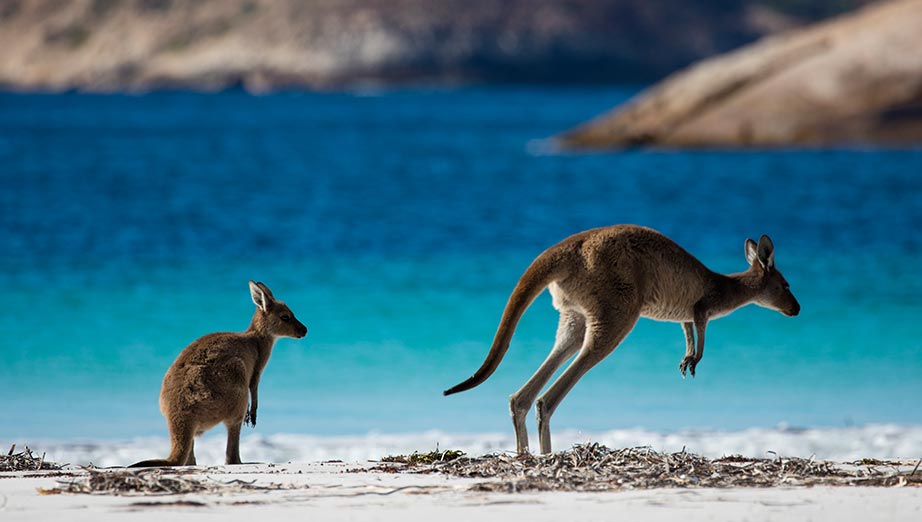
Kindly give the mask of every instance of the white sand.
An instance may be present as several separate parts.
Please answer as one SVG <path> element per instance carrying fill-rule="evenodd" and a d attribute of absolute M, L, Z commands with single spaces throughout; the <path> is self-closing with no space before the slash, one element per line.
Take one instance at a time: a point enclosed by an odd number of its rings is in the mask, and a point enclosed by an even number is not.
<path fill-rule="evenodd" d="M 364 465 L 356 464 L 312 464 L 252 465 L 206 468 L 196 477 L 222 481 L 240 480 L 291 485 L 293 489 L 218 495 L 123 496 L 59 494 L 41 496 L 36 488 L 52 488 L 65 478 L 33 473 L 0 473 L 0 521 L 104 521 L 143 520 L 176 522 L 182 520 L 221 520 L 225 522 L 264 522 L 289 519 L 331 521 L 371 520 L 401 522 L 417 520 L 444 522 L 451 520 L 484 522 L 604 520 L 643 521 L 767 520 L 922 521 L 922 488 L 811 487 L 807 488 L 654 490 L 594 493 L 539 492 L 514 494 L 470 492 L 469 487 L 479 480 L 432 475 L 344 472 Z"/>

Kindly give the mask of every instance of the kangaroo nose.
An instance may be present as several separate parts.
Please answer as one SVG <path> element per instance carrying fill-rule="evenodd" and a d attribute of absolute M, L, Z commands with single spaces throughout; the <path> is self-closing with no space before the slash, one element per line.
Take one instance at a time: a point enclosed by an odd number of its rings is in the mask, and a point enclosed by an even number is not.
<path fill-rule="evenodd" d="M 796 301 L 795 301 L 793 306 L 790 311 L 788 315 L 792 317 L 797 316 L 799 313 L 801 308 L 800 304 Z"/>

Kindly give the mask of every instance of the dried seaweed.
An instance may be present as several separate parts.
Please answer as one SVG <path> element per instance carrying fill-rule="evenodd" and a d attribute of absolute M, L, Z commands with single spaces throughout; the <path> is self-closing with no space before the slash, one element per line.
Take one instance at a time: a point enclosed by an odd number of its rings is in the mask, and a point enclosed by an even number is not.
<path fill-rule="evenodd" d="M 589 491 L 666 488 L 714 488 L 835 485 L 888 486 L 922 486 L 922 473 L 913 473 L 891 466 L 849 466 L 811 459 L 793 458 L 751 459 L 736 455 L 714 460 L 683 451 L 675 453 L 658 452 L 646 446 L 613 450 L 599 444 L 576 445 L 570 450 L 545 456 L 495 454 L 474 458 L 465 457 L 428 464 L 407 464 L 406 470 L 419 473 L 443 473 L 461 477 L 499 479 L 474 485 L 473 490 L 511 492 L 535 490 Z"/>
<path fill-rule="evenodd" d="M 462 457 L 466 454 L 462 451 L 456 450 L 450 450 L 440 451 L 437 449 L 427 453 L 414 452 L 408 455 L 387 456 L 381 459 L 382 462 L 407 464 L 411 465 L 428 464 L 432 464 L 451 461 Z"/>
<path fill-rule="evenodd" d="M 7 455 L 0 455 L 0 472 L 19 471 L 56 470 L 60 470 L 61 466 L 52 462 L 46 461 L 44 452 L 38 459 L 34 456 L 30 448 L 25 447 L 23 451 L 18 453 L 14 453 L 16 446 L 15 443 L 10 449 Z"/>
<path fill-rule="evenodd" d="M 253 481 L 232 480 L 226 482 L 187 476 L 193 474 L 147 468 L 136 470 L 126 470 L 110 471 L 86 469 L 87 474 L 70 480 L 58 481 L 59 487 L 38 490 L 43 494 L 58 494 L 62 493 L 131 496 L 175 495 L 192 493 L 221 494 L 288 489 L 293 487 L 279 484 L 258 485 Z"/>

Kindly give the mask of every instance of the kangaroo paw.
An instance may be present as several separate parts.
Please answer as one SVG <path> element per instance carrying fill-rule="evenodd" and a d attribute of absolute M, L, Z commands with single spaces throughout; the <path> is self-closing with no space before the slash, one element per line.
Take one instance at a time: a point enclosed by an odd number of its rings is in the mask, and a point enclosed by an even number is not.
<path fill-rule="evenodd" d="M 249 425 L 252 427 L 256 427 L 256 410 L 247 410 L 244 421 L 244 425 Z"/>
<path fill-rule="evenodd" d="M 684 379 L 686 375 L 686 371 L 689 371 L 692 377 L 696 376 L 695 375 L 696 362 L 693 356 L 685 356 L 682 360 L 679 366 L 680 371 Z"/>

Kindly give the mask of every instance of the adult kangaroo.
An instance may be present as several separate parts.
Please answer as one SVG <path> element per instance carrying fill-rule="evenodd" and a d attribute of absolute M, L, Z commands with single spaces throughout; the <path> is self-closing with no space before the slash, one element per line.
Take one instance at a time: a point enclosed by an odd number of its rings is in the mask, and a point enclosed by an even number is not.
<path fill-rule="evenodd" d="M 525 271 L 509 298 L 492 345 L 485 361 L 472 377 L 444 392 L 448 395 L 470 389 L 484 382 L 497 368 L 508 348 L 518 321 L 535 298 L 548 287 L 560 317 L 554 347 L 537 371 L 509 400 L 519 454 L 528 453 L 528 444 L 525 417 L 541 390 L 561 365 L 576 353 L 573 361 L 537 401 L 536 407 L 541 454 L 551 453 L 550 419 L 560 402 L 584 374 L 613 351 L 632 329 L 639 317 L 682 323 L 686 340 L 686 353 L 679 366 L 683 378 L 688 370 L 693 376 L 703 355 L 705 332 L 708 321 L 725 315 L 749 303 L 776 310 L 787 316 L 797 316 L 800 306 L 774 262 L 774 248 L 769 236 L 762 235 L 758 243 L 749 238 L 745 242 L 745 254 L 749 267 L 745 272 L 727 275 L 715 273 L 673 241 L 655 230 L 635 225 L 617 225 L 585 231 L 569 237 L 540 254 Z"/>
<path fill-rule="evenodd" d="M 261 375 L 278 337 L 303 338 L 308 329 L 299 322 L 286 304 L 275 299 L 269 288 L 263 283 L 250 281 L 249 286 L 252 299 L 257 308 L 248 329 L 241 333 L 213 333 L 195 340 L 181 352 L 164 377 L 160 397 L 160 410 L 166 419 L 171 439 L 171 450 L 168 459 L 141 461 L 129 467 L 141 467 L 195 465 L 194 438 L 223 421 L 227 430 L 226 464 L 240 464 L 239 443 L 241 427 L 245 422 L 255 427 L 258 401 L 258 387 Z"/>

